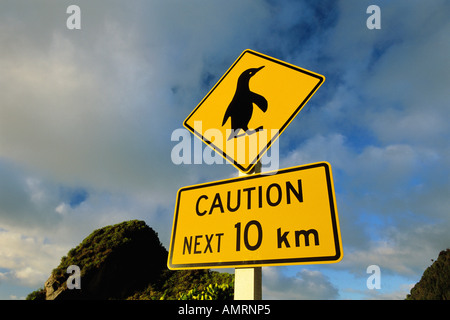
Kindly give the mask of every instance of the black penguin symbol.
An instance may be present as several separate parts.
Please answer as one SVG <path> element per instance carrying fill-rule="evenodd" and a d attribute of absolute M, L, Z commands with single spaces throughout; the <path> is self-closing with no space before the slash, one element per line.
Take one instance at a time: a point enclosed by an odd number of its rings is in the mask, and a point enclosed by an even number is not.
<path fill-rule="evenodd" d="M 229 140 L 234 137 L 238 137 L 237 133 L 241 130 L 245 131 L 243 135 L 255 133 L 263 128 L 261 126 L 254 130 L 249 129 L 248 125 L 253 113 L 253 103 L 257 105 L 263 112 L 266 112 L 268 104 L 266 99 L 262 96 L 249 90 L 249 80 L 265 66 L 260 66 L 262 67 L 247 69 L 238 77 L 236 92 L 226 111 L 223 121 L 222 126 L 226 123 L 229 117 L 231 117 L 231 126 L 232 132 L 228 139 Z"/>

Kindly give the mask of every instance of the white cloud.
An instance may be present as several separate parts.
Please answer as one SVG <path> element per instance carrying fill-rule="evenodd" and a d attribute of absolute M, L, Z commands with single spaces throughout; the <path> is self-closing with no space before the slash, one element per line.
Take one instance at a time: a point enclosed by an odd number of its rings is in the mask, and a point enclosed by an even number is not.
<path fill-rule="evenodd" d="M 285 276 L 282 272 L 282 268 L 272 267 L 263 269 L 263 299 L 275 299 L 279 300 L 296 299 L 300 300 L 315 299 L 335 299 L 339 296 L 337 288 L 330 282 L 328 278 L 318 271 L 314 271 L 303 269 L 294 276 Z"/>
<path fill-rule="evenodd" d="M 64 249 L 58 245 L 46 243 L 43 237 L 33 237 L 25 236 L 17 232 L 4 230 L 0 232 L 0 246 L 3 250 L 0 250 L 0 268 L 11 270 L 1 274 L 1 280 L 5 282 L 17 282 L 22 285 L 33 287 L 42 286 L 47 279 L 51 270 L 57 266 L 61 257 L 65 254 Z"/>
<path fill-rule="evenodd" d="M 56 212 L 62 215 L 66 215 L 68 213 L 69 207 L 66 203 L 62 203 L 58 205 L 55 209 Z"/>
<path fill-rule="evenodd" d="M 341 169 L 346 167 L 351 160 L 353 155 L 346 145 L 346 137 L 340 134 L 331 134 L 326 136 L 318 135 L 313 136 L 305 141 L 303 145 L 301 145 L 296 149 L 289 152 L 285 158 L 281 160 L 281 167 L 287 167 L 323 161 L 328 161 L 334 167 Z"/>

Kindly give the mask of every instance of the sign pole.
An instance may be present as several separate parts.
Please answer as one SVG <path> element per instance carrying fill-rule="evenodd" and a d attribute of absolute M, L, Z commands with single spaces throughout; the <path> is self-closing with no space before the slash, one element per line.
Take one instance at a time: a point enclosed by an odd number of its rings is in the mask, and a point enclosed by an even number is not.
<path fill-rule="evenodd" d="M 246 268 L 235 268 L 235 281 L 234 296 L 234 300 L 262 300 L 262 267 L 248 267 Z M 258 173 L 261 173 L 261 162 L 259 161 L 255 166 L 253 170 L 249 173 L 245 173 L 239 172 L 239 176 L 245 176 Z"/>

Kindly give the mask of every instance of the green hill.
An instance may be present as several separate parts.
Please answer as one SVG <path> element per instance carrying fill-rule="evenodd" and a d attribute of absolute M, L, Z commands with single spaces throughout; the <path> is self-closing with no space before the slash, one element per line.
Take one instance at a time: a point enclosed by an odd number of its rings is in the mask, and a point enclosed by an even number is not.
<path fill-rule="evenodd" d="M 43 300 L 102 299 L 193 299 L 202 297 L 220 299 L 232 298 L 233 290 L 234 276 L 230 274 L 214 272 L 208 270 L 178 271 L 168 270 L 166 265 L 168 253 L 159 240 L 157 233 L 143 221 L 133 220 L 95 230 L 76 247 L 70 250 L 67 255 L 61 258 L 61 263 L 52 272 L 44 287 L 29 294 L 27 300 Z M 81 289 L 67 289 L 67 280 L 70 274 L 66 273 L 67 269 L 71 265 L 77 265 L 81 271 Z"/>
<path fill-rule="evenodd" d="M 450 300 L 450 249 L 445 250 L 440 252 L 437 260 L 433 262 L 433 264 L 425 270 L 420 281 L 412 288 L 410 294 L 407 295 L 406 300 Z"/>

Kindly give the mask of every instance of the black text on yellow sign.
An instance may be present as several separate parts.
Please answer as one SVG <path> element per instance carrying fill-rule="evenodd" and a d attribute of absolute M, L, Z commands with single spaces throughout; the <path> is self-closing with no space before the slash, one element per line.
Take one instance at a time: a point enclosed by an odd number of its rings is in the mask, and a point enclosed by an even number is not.
<path fill-rule="evenodd" d="M 185 187 L 178 190 L 168 262 L 169 269 L 188 269 L 257 266 L 301 264 L 333 263 L 341 260 L 343 255 L 337 210 L 335 200 L 331 168 L 328 163 L 323 162 L 308 165 L 284 169 L 273 175 L 260 174 Z"/>

